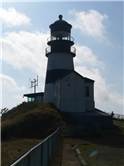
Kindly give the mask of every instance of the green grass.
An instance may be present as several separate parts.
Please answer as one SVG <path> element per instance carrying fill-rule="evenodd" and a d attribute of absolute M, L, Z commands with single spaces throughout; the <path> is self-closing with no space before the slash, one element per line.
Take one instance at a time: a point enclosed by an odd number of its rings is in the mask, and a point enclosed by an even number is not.
<path fill-rule="evenodd" d="M 14 137 L 30 138 L 41 138 L 46 136 L 52 132 L 59 126 L 61 122 L 61 118 L 58 112 L 53 106 L 46 104 L 28 103 L 23 103 L 9 112 L 9 113 L 2 117 L 2 140 L 10 139 Z"/>
<path fill-rule="evenodd" d="M 28 149 L 29 149 L 35 145 L 36 144 L 40 142 L 42 140 L 36 139 L 28 139 L 24 138 L 26 139 L 13 139 L 9 141 L 4 141 L 1 146 L 1 152 L 2 156 L 1 154 L 2 161 L 1 166 L 9 166 L 13 162 L 20 156 L 24 153 L 28 151 Z"/>
<path fill-rule="evenodd" d="M 93 138 L 84 139 L 84 143 L 80 145 L 79 146 L 82 156 L 89 166 L 124 166 L 124 120 L 114 120 L 114 122 L 115 128 L 108 130 L 102 131 L 102 133 L 101 137 L 97 137 Z M 96 155 L 95 153 L 96 151 Z M 93 154 L 94 152 L 94 156 Z"/>
<path fill-rule="evenodd" d="M 122 133 L 123 135 L 124 133 L 124 120 L 114 120 L 114 125 L 118 127 Z"/>
<path fill-rule="evenodd" d="M 88 166 L 124 166 L 124 148 L 118 148 L 100 145 L 88 143 L 80 145 L 80 150 L 83 157 L 86 162 L 87 162 Z"/>
<path fill-rule="evenodd" d="M 31 147 L 50 134 L 59 126 L 63 123 L 60 116 L 57 110 L 54 106 L 50 104 L 27 103 L 23 103 L 18 106 L 14 108 L 7 113 L 2 116 L 1 123 L 1 136 L 2 140 L 1 144 L 2 150 L 1 148 L 2 162 L 2 166 L 8 166 L 8 164 L 13 162 L 15 160 L 21 155 L 25 152 Z"/>

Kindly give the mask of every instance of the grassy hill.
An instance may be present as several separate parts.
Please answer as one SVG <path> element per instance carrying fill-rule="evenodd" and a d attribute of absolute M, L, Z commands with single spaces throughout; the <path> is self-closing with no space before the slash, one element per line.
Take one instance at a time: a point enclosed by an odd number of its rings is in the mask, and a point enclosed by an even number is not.
<path fill-rule="evenodd" d="M 78 148 L 80 151 L 80 155 L 88 166 L 124 166 L 124 120 L 115 119 L 113 120 L 114 126 L 112 129 L 109 129 L 101 130 L 99 135 L 84 135 L 81 137 L 66 137 L 64 140 L 64 161 L 63 161 L 65 166 L 68 166 L 70 162 L 75 161 L 74 156 L 71 157 L 71 151 L 69 154 L 69 147 L 74 149 Z"/>
<path fill-rule="evenodd" d="M 79 148 L 81 152 L 81 156 L 85 159 L 85 161 L 88 165 L 97 166 L 124 166 L 124 128 L 124 120 L 114 119 L 113 121 L 115 126 L 114 128 L 108 131 L 103 131 L 101 137 L 92 138 L 84 139 L 82 140 L 82 144 L 79 145 Z"/>
<path fill-rule="evenodd" d="M 2 148 L 2 166 L 6 166 L 10 164 L 12 162 L 17 159 L 17 157 L 21 155 L 44 138 L 54 131 L 57 127 L 61 125 L 62 121 L 60 116 L 57 110 L 53 105 L 49 104 L 28 103 L 23 103 L 18 106 L 14 108 L 7 113 L 2 116 L 1 120 L 1 124 L 2 128 L 1 128 Z"/>
<path fill-rule="evenodd" d="M 45 137 L 49 135 L 51 133 L 59 126 L 63 125 L 63 122 L 61 117 L 59 113 L 56 108 L 52 105 L 50 104 L 26 103 L 24 102 L 3 115 L 1 120 L 2 132 L 1 130 L 2 145 L 1 143 L 2 151 L 2 162 L 1 166 L 8 166 L 20 156 L 24 153 L 29 149 L 39 142 Z M 117 148 L 124 148 L 124 120 L 116 120 L 115 118 L 114 123 L 114 128 L 110 130 L 101 130 L 99 135 L 94 136 L 90 135 L 83 135 L 80 139 L 83 141 L 88 141 L 88 143 L 102 146 L 107 146 Z M 84 144 L 83 149 L 86 148 Z M 65 126 L 65 121 L 64 124 Z"/>

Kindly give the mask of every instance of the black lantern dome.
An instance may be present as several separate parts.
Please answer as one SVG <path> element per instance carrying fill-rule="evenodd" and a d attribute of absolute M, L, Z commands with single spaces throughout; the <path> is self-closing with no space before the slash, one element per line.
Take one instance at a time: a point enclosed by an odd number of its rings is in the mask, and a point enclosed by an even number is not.
<path fill-rule="evenodd" d="M 75 48 L 73 52 L 73 54 L 71 51 L 71 46 L 75 44 L 74 43 L 72 36 L 71 38 L 71 31 L 72 25 L 67 22 L 64 19 L 63 21 L 63 16 L 61 15 L 59 15 L 59 20 L 55 21 L 54 23 L 49 26 L 50 30 L 50 38 L 49 38 L 47 43 L 50 47 L 50 49 L 48 49 L 49 47 L 46 49 L 46 55 L 47 57 L 49 53 L 54 53 L 58 52 L 61 53 L 63 52 L 67 53 L 72 53 L 75 57 Z"/>
<path fill-rule="evenodd" d="M 57 31 L 64 31 L 70 33 L 72 26 L 72 25 L 67 22 L 61 18 L 63 18 L 63 16 L 61 15 L 59 15 L 59 20 L 55 21 L 54 23 L 49 26 L 51 30 L 51 33 L 53 33 Z"/>

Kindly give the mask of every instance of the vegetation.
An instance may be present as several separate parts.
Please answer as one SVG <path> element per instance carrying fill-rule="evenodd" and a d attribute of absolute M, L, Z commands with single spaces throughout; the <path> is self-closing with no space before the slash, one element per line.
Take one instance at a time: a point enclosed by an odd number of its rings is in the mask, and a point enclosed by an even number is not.
<path fill-rule="evenodd" d="M 30 138 L 31 139 L 27 138 L 16 138 L 14 139 L 10 139 L 12 140 L 2 142 L 1 147 L 1 154 L 2 162 L 1 166 L 7 166 L 11 164 L 12 164 L 12 162 L 16 160 L 20 156 L 25 153 L 25 152 L 36 144 L 40 142 L 42 140 L 38 139 Z"/>
<path fill-rule="evenodd" d="M 49 134 L 53 131 L 60 125 L 61 119 L 57 111 L 54 106 L 46 104 L 30 103 L 24 103 L 11 110 L 7 113 L 3 115 L 2 120 L 2 139 L 3 141 L 14 137 L 28 138 L 41 138 L 48 135 Z"/>
<path fill-rule="evenodd" d="M 123 119 L 119 120 L 118 119 L 114 119 L 114 124 L 117 128 L 118 126 L 118 128 L 122 134 L 123 136 L 124 134 L 124 120 Z"/>
<path fill-rule="evenodd" d="M 88 142 L 86 143 L 85 143 L 79 146 L 81 147 L 79 148 L 84 159 L 89 166 L 123 166 L 124 164 L 124 159 L 123 157 L 124 153 L 124 149 L 122 148 L 112 147 L 103 145 L 95 144 L 93 144 Z"/>
<path fill-rule="evenodd" d="M 39 142 L 45 137 L 55 130 L 58 126 L 63 125 L 63 123 L 60 115 L 56 108 L 51 104 L 44 104 L 32 102 L 33 103 L 25 103 L 25 102 L 7 112 L 2 115 L 1 122 L 2 129 L 1 134 L 2 141 L 1 148 L 2 162 L 1 166 L 7 166 L 9 165 L 18 158 L 29 149 Z M 124 165 L 124 160 L 122 155 L 124 154 L 124 120 L 116 120 L 115 118 L 114 123 L 115 127 L 113 129 L 105 130 L 101 130 L 100 135 L 91 136 L 87 135 L 82 136 L 81 141 L 82 143 L 78 146 L 81 151 L 82 155 L 89 165 L 96 166 L 112 166 L 116 165 L 120 166 Z M 92 153 L 97 153 L 93 156 Z"/>
<path fill-rule="evenodd" d="M 54 106 L 50 104 L 30 103 L 25 103 L 26 102 L 23 103 L 4 114 L 3 115 L 1 121 L 2 128 L 1 132 L 2 144 L 2 166 L 6 166 L 13 162 L 15 160 L 21 155 L 25 152 L 31 147 L 39 142 L 43 138 L 47 136 L 53 132 L 62 123 L 61 118 L 58 112 Z"/>
<path fill-rule="evenodd" d="M 102 131 L 102 135 L 100 137 L 84 138 L 82 139 L 84 143 L 80 145 L 79 146 L 82 156 L 89 166 L 118 166 L 123 166 L 124 164 L 124 157 L 123 159 L 124 151 L 124 120 L 117 120 L 118 119 L 114 120 L 114 122 L 115 127 L 113 129 L 109 130 Z"/>

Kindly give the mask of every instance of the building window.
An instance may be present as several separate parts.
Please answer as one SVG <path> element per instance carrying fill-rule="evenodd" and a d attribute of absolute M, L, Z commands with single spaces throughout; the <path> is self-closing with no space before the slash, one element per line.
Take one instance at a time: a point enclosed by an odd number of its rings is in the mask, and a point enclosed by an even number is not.
<path fill-rule="evenodd" d="M 31 97 L 28 97 L 28 102 L 31 102 Z"/>
<path fill-rule="evenodd" d="M 35 97 L 32 97 L 31 100 L 33 103 L 35 101 Z"/>
<path fill-rule="evenodd" d="M 35 98 L 33 97 L 28 97 L 28 102 L 34 102 L 35 100 Z"/>
<path fill-rule="evenodd" d="M 85 86 L 85 96 L 88 97 L 90 96 L 90 93 L 88 85 L 86 88 Z"/>

